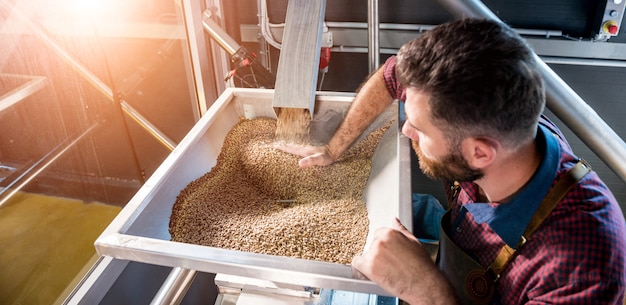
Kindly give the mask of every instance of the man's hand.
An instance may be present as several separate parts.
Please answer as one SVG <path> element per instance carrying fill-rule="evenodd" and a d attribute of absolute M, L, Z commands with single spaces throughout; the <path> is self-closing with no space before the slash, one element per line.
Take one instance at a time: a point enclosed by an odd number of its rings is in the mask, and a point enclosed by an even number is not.
<path fill-rule="evenodd" d="M 379 228 L 375 233 L 369 250 L 353 258 L 352 267 L 359 271 L 388 292 L 413 305 L 420 304 L 456 304 L 455 297 L 446 279 L 433 262 L 428 253 L 415 237 L 396 219 L 392 228 Z"/>
<path fill-rule="evenodd" d="M 327 146 L 305 146 L 289 144 L 278 144 L 274 147 L 285 152 L 303 157 L 299 162 L 299 166 L 302 168 L 305 168 L 313 166 L 326 166 L 332 164 L 335 160 Z"/>

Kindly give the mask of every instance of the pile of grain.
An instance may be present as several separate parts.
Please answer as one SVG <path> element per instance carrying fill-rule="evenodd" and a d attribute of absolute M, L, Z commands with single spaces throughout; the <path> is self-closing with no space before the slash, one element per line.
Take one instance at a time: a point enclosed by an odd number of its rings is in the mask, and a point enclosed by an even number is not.
<path fill-rule="evenodd" d="M 351 262 L 352 257 L 362 250 L 366 239 L 369 224 L 365 204 L 361 201 L 362 193 L 370 171 L 373 152 L 386 128 L 377 130 L 355 145 L 339 160 L 331 166 L 302 169 L 296 164 L 300 158 L 274 149 L 275 120 L 269 119 L 241 120 L 227 135 L 221 152 L 213 169 L 203 176 L 192 182 L 179 194 L 173 208 L 169 226 L 172 240 L 227 249 L 347 264 Z"/>

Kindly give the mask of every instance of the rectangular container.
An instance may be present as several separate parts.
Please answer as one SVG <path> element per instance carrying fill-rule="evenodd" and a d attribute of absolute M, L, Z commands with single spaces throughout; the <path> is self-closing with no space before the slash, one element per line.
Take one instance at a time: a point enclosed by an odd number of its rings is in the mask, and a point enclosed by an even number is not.
<path fill-rule="evenodd" d="M 176 197 L 186 185 L 212 169 L 221 150 L 225 136 L 240 118 L 276 117 L 272 105 L 274 91 L 269 89 L 253 89 L 229 88 L 222 94 L 166 159 L 95 242 L 98 254 L 119 259 L 173 267 L 178 267 L 211 273 L 220 273 L 261 279 L 310 287 L 343 290 L 385 295 L 383 290 L 347 265 L 238 251 L 170 241 L 169 219 Z M 391 119 L 396 120 L 383 137 L 374 154 L 371 173 L 364 194 L 370 220 L 370 232 L 381 226 L 389 226 L 394 217 L 399 217 L 407 227 L 411 227 L 411 204 L 409 142 L 398 130 L 398 106 L 395 102 L 380 116 L 364 134 L 369 133 Z M 315 111 L 311 125 L 311 135 L 318 143 L 324 143 L 331 137 L 352 101 L 353 95 L 334 93 L 329 95 L 320 93 L 316 97 Z"/>

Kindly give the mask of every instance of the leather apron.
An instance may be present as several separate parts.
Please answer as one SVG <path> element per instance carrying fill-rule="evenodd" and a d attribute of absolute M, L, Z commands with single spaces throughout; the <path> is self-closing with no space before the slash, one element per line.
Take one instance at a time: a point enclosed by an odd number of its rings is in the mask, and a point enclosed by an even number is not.
<path fill-rule="evenodd" d="M 453 242 L 448 235 L 448 229 L 450 222 L 450 211 L 447 211 L 441 221 L 441 231 L 439 245 L 438 266 L 450 283 L 456 293 L 462 304 L 491 304 L 494 293 L 494 285 L 495 279 L 491 277 L 490 273 Z"/>
<path fill-rule="evenodd" d="M 563 176 L 544 198 L 520 239 L 518 246 L 514 249 L 505 245 L 489 267 L 485 268 L 477 262 L 453 242 L 449 235 L 451 223 L 451 210 L 447 211 L 441 221 L 441 230 L 437 263 L 439 268 L 445 275 L 462 304 L 492 304 L 494 298 L 495 286 L 502 272 L 510 261 L 514 259 L 518 250 L 525 244 L 528 237 L 532 234 L 569 190 L 585 175 L 591 170 L 589 165 L 582 159 Z M 456 198 L 456 193 L 448 206 L 452 207 Z"/>

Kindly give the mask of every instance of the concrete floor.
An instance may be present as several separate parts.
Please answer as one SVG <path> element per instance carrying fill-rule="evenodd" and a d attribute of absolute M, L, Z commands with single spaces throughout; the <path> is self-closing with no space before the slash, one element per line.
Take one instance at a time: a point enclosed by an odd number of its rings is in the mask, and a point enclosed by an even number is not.
<path fill-rule="evenodd" d="M 2 250 L 0 254 L 0 304 L 61 304 L 97 257 L 93 244 L 95 240 L 122 208 L 99 203 L 88 203 L 78 200 L 24 193 L 18 193 L 0 208 L 0 243 Z"/>

